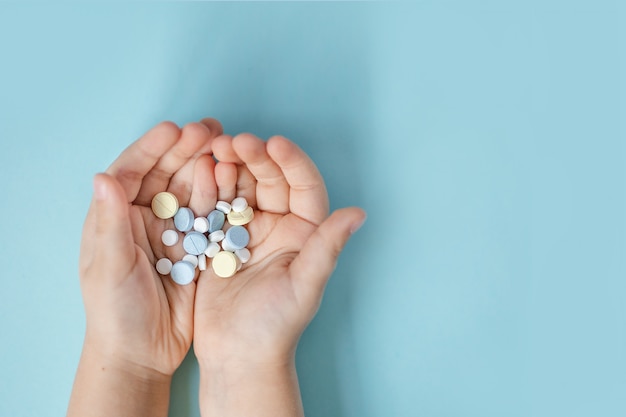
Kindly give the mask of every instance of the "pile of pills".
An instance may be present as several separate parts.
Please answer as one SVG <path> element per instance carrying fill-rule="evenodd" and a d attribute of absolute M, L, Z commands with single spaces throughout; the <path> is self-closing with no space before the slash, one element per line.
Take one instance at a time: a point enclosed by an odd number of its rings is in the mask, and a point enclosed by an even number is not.
<path fill-rule="evenodd" d="M 174 282 L 185 286 L 194 280 L 196 266 L 201 271 L 206 270 L 209 262 L 216 275 L 223 278 L 232 277 L 250 258 L 250 251 L 246 248 L 250 239 L 249 232 L 244 226 L 254 218 L 254 212 L 244 197 L 237 197 L 230 203 L 223 201 L 218 201 L 214 210 L 209 213 L 207 217 L 196 217 L 189 207 L 180 207 L 177 198 L 170 192 L 161 192 L 154 196 L 151 207 L 154 214 L 161 219 L 173 218 L 175 230 L 171 229 L 165 230 L 161 237 L 164 246 L 173 246 L 179 243 L 182 234 L 182 246 L 187 254 L 180 260 L 174 263 L 169 258 L 162 258 L 157 261 L 156 266 L 157 271 L 163 275 L 170 275 Z"/>

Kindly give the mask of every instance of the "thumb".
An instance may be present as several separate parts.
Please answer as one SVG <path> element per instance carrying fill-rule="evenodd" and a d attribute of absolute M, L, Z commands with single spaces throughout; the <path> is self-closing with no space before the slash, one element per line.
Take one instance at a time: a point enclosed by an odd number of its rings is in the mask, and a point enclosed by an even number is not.
<path fill-rule="evenodd" d="M 133 261 L 135 254 L 134 244 L 130 218 L 129 205 L 127 201 L 126 193 L 119 182 L 113 177 L 107 174 L 97 174 L 94 178 L 93 184 L 94 190 L 95 225 L 94 247 L 96 262 L 109 267 L 115 267 L 128 268 Z"/>
<path fill-rule="evenodd" d="M 319 302 L 326 284 L 336 265 L 338 257 L 352 234 L 360 228 L 366 219 L 366 214 L 362 209 L 354 207 L 335 210 L 316 230 L 305 243 L 299 254 L 290 265 L 290 272 L 297 292 L 303 291 L 303 296 L 307 298 L 313 296 L 313 302 Z"/>

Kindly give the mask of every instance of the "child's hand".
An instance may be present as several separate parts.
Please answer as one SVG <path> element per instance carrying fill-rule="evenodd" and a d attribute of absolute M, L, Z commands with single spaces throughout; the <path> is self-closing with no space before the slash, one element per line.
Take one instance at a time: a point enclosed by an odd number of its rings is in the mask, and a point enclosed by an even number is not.
<path fill-rule="evenodd" d="M 250 134 L 243 134 L 235 137 L 220 136 L 211 143 L 214 154 L 219 161 L 215 167 L 215 179 L 217 186 L 217 199 L 231 201 L 237 196 L 244 196 L 255 211 L 255 217 L 249 225 L 251 259 L 233 277 L 225 279 L 217 277 L 210 268 L 203 272 L 198 280 L 195 304 L 194 349 L 202 367 L 213 367 L 233 366 L 247 371 L 269 364 L 283 365 L 292 363 L 297 340 L 318 309 L 326 283 L 334 268 L 339 254 L 350 236 L 365 221 L 365 213 L 356 207 L 338 210 L 328 217 L 328 197 L 323 180 L 315 165 L 302 150 L 283 137 L 274 137 L 266 143 Z"/>
<path fill-rule="evenodd" d="M 167 228 L 172 228 L 173 220 L 159 220 L 151 210 L 151 199 L 159 191 L 169 191 L 177 196 L 182 206 L 189 206 L 195 211 L 201 195 L 200 189 L 202 176 L 194 175 L 197 160 L 210 152 L 210 141 L 222 132 L 218 121 L 210 119 L 204 124 L 196 123 L 185 126 L 182 130 L 172 123 L 161 123 L 124 151 L 104 174 L 98 174 L 94 180 L 94 195 L 84 227 L 80 259 L 80 278 L 86 313 L 86 332 L 84 354 L 106 358 L 109 365 L 130 371 L 137 370 L 145 375 L 155 374 L 170 376 L 182 362 L 192 343 L 195 282 L 185 286 L 176 285 L 170 278 L 161 276 L 155 270 L 155 262 L 160 258 L 180 259 L 183 255 L 181 246 L 165 247 L 161 241 L 161 234 Z"/>

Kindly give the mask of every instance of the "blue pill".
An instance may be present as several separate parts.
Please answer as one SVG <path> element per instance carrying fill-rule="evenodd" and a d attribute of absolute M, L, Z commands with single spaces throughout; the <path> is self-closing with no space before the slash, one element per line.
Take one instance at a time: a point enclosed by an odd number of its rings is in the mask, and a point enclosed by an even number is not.
<path fill-rule="evenodd" d="M 186 285 L 193 281 L 195 274 L 195 267 L 190 263 L 186 261 L 180 261 L 175 263 L 172 267 L 170 274 L 173 281 L 180 285 Z"/>
<path fill-rule="evenodd" d="M 245 227 L 236 225 L 228 229 L 225 235 L 225 239 L 228 245 L 236 250 L 241 249 L 247 246 L 250 238 L 249 233 Z"/>
<path fill-rule="evenodd" d="M 225 215 L 222 211 L 216 210 L 212 210 L 207 217 L 207 219 L 209 222 L 209 234 L 216 231 L 222 229 L 225 221 Z"/>
<path fill-rule="evenodd" d="M 207 237 L 203 234 L 199 232 L 194 231 L 186 234 L 183 240 L 183 247 L 185 251 L 189 254 L 194 255 L 199 255 L 203 253 L 207 248 L 209 243 Z"/>
<path fill-rule="evenodd" d="M 177 230 L 184 232 L 190 231 L 193 227 L 194 222 L 195 218 L 193 213 L 191 209 L 186 207 L 182 207 L 184 208 L 179 208 L 177 212 L 174 217 L 174 224 Z"/>

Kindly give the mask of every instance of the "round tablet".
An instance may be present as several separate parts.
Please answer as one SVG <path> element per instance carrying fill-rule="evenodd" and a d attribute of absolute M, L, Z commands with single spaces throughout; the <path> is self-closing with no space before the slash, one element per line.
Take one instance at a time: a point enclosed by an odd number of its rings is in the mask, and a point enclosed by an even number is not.
<path fill-rule="evenodd" d="M 225 236 L 223 230 L 216 230 L 216 231 L 209 234 L 209 240 L 212 242 L 219 242 L 223 240 Z"/>
<path fill-rule="evenodd" d="M 186 285 L 192 282 L 194 278 L 195 274 L 195 267 L 191 263 L 184 261 L 177 261 L 172 267 L 170 274 L 173 281 L 180 285 Z"/>
<path fill-rule="evenodd" d="M 254 217 L 254 212 L 252 207 L 248 206 L 244 211 L 240 213 L 232 211 L 227 215 L 228 222 L 232 225 L 244 225 L 249 223 Z"/>
<path fill-rule="evenodd" d="M 205 251 L 209 243 L 207 238 L 204 234 L 197 232 L 193 231 L 186 234 L 183 240 L 183 247 L 185 251 L 189 254 L 194 255 L 199 255 Z"/>
<path fill-rule="evenodd" d="M 177 212 L 179 208 L 179 204 L 177 199 L 175 195 L 171 193 L 167 192 L 160 192 L 155 195 L 152 200 L 151 207 L 154 214 L 159 218 L 164 219 L 168 219 L 174 216 Z"/>
<path fill-rule="evenodd" d="M 187 254 L 181 259 L 184 261 L 191 263 L 194 267 L 194 268 L 198 266 L 198 256 L 189 254 Z"/>
<path fill-rule="evenodd" d="M 227 278 L 233 276 L 237 270 L 240 262 L 233 252 L 221 251 L 214 257 L 211 263 L 213 270 L 218 277 Z"/>
<path fill-rule="evenodd" d="M 174 217 L 174 224 L 177 230 L 184 232 L 188 232 L 193 228 L 194 224 L 195 217 L 191 209 L 186 207 L 181 207 L 179 209 Z"/>
<path fill-rule="evenodd" d="M 247 200 L 243 197 L 236 197 L 231 203 L 231 210 L 239 213 L 244 211 L 248 206 Z"/>
<path fill-rule="evenodd" d="M 235 255 L 239 258 L 242 263 L 247 263 L 251 257 L 251 255 L 250 251 L 246 248 L 242 248 L 242 249 L 235 250 Z"/>
<path fill-rule="evenodd" d="M 156 269 L 159 274 L 164 275 L 165 275 L 169 274 L 172 268 L 172 262 L 167 258 L 160 258 L 156 263 Z"/>
<path fill-rule="evenodd" d="M 221 246 L 224 251 L 234 252 L 236 249 L 235 247 L 231 246 L 227 240 L 225 239 L 221 241 Z"/>
<path fill-rule="evenodd" d="M 241 249 L 247 246 L 250 240 L 250 236 L 246 228 L 242 226 L 237 225 L 228 229 L 225 235 L 225 240 L 228 241 L 228 245 L 236 250 Z"/>
<path fill-rule="evenodd" d="M 208 244 L 207 248 L 204 253 L 207 257 L 212 258 L 218 253 L 221 249 L 218 243 L 212 242 Z"/>
<path fill-rule="evenodd" d="M 162 233 L 161 240 L 162 238 L 162 243 L 166 246 L 173 246 L 178 242 L 179 238 L 179 237 L 178 233 L 174 230 L 166 230 Z"/>
<path fill-rule="evenodd" d="M 194 220 L 193 229 L 198 232 L 203 233 L 207 232 L 209 229 L 209 221 L 207 218 L 203 217 L 198 217 Z"/>
<path fill-rule="evenodd" d="M 216 204 L 216 209 L 224 213 L 225 214 L 227 214 L 231 212 L 231 206 L 228 202 L 219 200 Z"/>
<path fill-rule="evenodd" d="M 216 210 L 211 211 L 207 217 L 209 223 L 209 227 L 208 232 L 211 233 L 221 229 L 224 225 L 225 219 L 225 215 L 222 211 Z"/>

